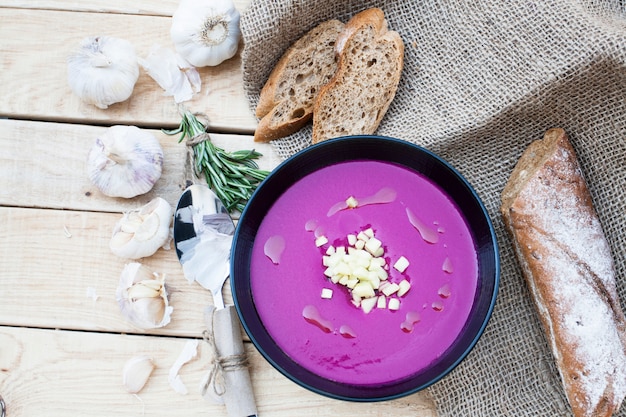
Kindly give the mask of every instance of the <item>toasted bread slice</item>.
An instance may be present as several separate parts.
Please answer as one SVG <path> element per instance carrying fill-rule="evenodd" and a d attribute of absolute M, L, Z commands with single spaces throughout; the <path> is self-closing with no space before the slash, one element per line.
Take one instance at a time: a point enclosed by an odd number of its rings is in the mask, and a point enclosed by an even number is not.
<path fill-rule="evenodd" d="M 333 76 L 337 69 L 337 58 L 335 52 L 335 46 L 339 33 L 344 29 L 344 24 L 337 20 L 329 20 L 318 25 L 293 44 L 283 55 L 271 73 L 260 94 L 260 98 L 256 110 L 256 116 L 261 118 L 253 139 L 258 142 L 265 142 L 286 136 L 300 129 L 311 119 L 314 101 L 322 86 L 326 84 Z"/>
<path fill-rule="evenodd" d="M 322 89 L 317 97 L 313 111 L 313 143 L 339 136 L 359 134 L 371 134 L 375 132 L 395 95 L 400 79 L 403 66 L 404 52 L 404 44 L 398 32 L 388 30 L 383 11 L 377 8 L 371 8 L 357 14 L 347 23 L 344 30 L 337 40 L 337 51 L 340 55 L 337 73 Z"/>

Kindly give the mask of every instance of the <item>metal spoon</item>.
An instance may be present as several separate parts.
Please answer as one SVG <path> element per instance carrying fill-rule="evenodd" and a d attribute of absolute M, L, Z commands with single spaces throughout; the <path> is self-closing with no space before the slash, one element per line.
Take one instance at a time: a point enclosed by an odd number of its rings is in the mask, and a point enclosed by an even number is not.
<path fill-rule="evenodd" d="M 181 194 L 175 213 L 173 234 L 177 255 L 183 267 L 184 274 L 189 281 L 196 281 L 211 291 L 215 308 L 210 307 L 204 312 L 207 329 L 213 349 L 214 361 L 221 364 L 222 359 L 240 361 L 241 366 L 231 366 L 223 369 L 223 388 L 218 395 L 226 406 L 229 417 L 254 417 L 257 413 L 251 382 L 245 359 L 246 354 L 243 344 L 238 317 L 233 305 L 225 306 L 222 295 L 222 287 L 229 275 L 230 265 L 230 252 L 235 229 L 234 224 L 223 203 L 206 185 L 192 185 Z M 215 399 L 209 391 L 208 397 Z"/>

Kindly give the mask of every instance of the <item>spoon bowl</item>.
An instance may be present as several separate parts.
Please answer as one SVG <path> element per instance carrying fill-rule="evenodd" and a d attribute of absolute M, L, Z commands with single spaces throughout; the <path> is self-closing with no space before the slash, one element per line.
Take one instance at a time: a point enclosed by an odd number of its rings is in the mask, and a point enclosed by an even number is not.
<path fill-rule="evenodd" d="M 185 277 L 191 282 L 196 281 L 205 288 L 211 291 L 216 309 L 224 309 L 222 290 L 223 284 L 229 275 L 230 261 L 230 250 L 235 227 L 230 215 L 221 200 L 206 186 L 195 184 L 187 188 L 180 197 L 175 213 L 173 233 L 177 256 L 183 267 Z"/>

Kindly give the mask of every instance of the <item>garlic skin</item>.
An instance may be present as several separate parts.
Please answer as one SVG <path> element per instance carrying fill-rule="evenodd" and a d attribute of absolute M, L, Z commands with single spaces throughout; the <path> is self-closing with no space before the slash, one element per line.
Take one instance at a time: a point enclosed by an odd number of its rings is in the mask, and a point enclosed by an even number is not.
<path fill-rule="evenodd" d="M 156 366 L 150 357 L 144 355 L 140 355 L 130 358 L 125 364 L 123 370 L 123 377 L 122 384 L 129 393 L 136 394 L 142 390 Z"/>
<path fill-rule="evenodd" d="M 231 0 L 181 0 L 177 9 L 173 15 L 170 34 L 176 50 L 190 63 L 196 67 L 215 66 L 232 57 L 236 54 L 241 36 L 239 25 L 240 15 Z"/>
<path fill-rule="evenodd" d="M 127 126 L 117 125 L 109 128 L 97 138 L 88 155 L 87 162 L 87 173 L 92 183 L 104 194 L 111 197 L 131 198 L 145 193 L 151 190 L 162 174 L 163 156 L 163 151 L 158 140 L 150 133 L 135 126 Z"/>
<path fill-rule="evenodd" d="M 133 262 L 126 265 L 121 273 L 118 287 L 116 291 L 116 298 L 123 316 L 137 327 L 144 329 L 150 329 L 163 327 L 169 323 L 173 309 L 169 304 L 164 281 L 166 275 L 155 273 L 145 266 L 137 262 Z"/>
<path fill-rule="evenodd" d="M 198 339 L 187 340 L 181 352 L 175 362 L 171 367 L 168 374 L 168 380 L 172 388 L 178 393 L 182 395 L 187 395 L 188 391 L 179 374 L 180 369 L 187 363 L 197 356 L 198 352 Z"/>
<path fill-rule="evenodd" d="M 125 259 L 139 259 L 153 255 L 158 249 L 168 243 L 170 236 L 170 227 L 173 217 L 173 209 L 167 201 L 160 197 L 157 197 L 138 209 L 124 213 L 122 218 L 115 225 L 109 246 L 113 254 Z"/>
<path fill-rule="evenodd" d="M 67 58 L 68 70 L 68 82 L 72 92 L 85 102 L 105 110 L 109 105 L 127 100 L 131 95 L 139 75 L 139 68 L 134 47 L 126 40 L 108 36 L 96 36 L 84 38 L 76 52 Z"/>
<path fill-rule="evenodd" d="M 201 79 L 197 70 L 179 54 L 168 48 L 155 44 L 146 58 L 137 58 L 140 64 L 148 74 L 152 78 L 165 90 L 165 96 L 173 96 L 176 103 L 179 103 L 190 100 L 194 94 L 199 92 L 201 88 Z"/>

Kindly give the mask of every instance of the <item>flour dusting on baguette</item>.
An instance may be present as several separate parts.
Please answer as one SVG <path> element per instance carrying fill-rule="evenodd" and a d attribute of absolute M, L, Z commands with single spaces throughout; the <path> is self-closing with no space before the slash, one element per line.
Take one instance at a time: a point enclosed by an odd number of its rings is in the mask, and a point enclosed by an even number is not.
<path fill-rule="evenodd" d="M 339 62 L 336 74 L 322 89 L 316 99 L 313 111 L 313 143 L 339 136 L 359 134 L 371 134 L 375 132 L 395 95 L 400 79 L 403 66 L 404 52 L 404 44 L 399 34 L 388 29 L 383 10 L 376 8 L 372 8 L 358 13 L 347 23 L 337 42 L 337 52 L 339 56 Z"/>
<path fill-rule="evenodd" d="M 605 238 L 574 150 L 563 129 L 550 129 L 542 140 L 533 142 L 521 157 L 502 193 L 502 215 L 537 309 L 559 371 L 568 400 L 576 417 L 609 416 L 618 410 L 626 394 L 626 321 L 620 306 L 616 288 L 614 267 L 609 246 Z"/>

